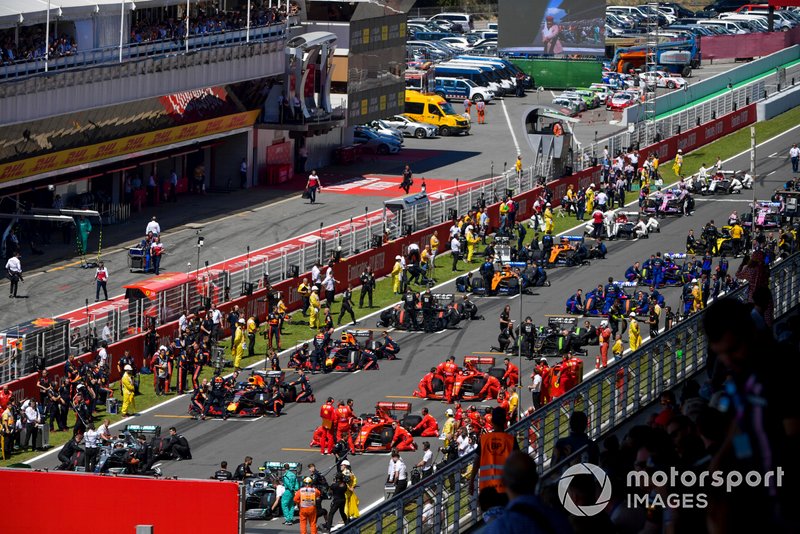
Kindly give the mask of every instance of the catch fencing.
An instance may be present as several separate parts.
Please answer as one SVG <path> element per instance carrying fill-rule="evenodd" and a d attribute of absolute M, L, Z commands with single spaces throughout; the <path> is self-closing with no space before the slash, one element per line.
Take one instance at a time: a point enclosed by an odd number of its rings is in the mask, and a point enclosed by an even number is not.
<path fill-rule="evenodd" d="M 641 409 L 704 368 L 707 360 L 706 340 L 701 321 L 705 312 L 701 311 L 690 316 L 629 355 L 615 361 L 606 368 L 595 373 L 571 390 L 532 413 L 507 431 L 515 435 L 520 447 L 534 458 L 544 478 L 552 478 L 549 469 L 556 441 L 567 434 L 569 417 L 576 410 L 585 411 L 589 420 L 588 435 L 596 439 L 637 415 Z M 476 460 L 475 452 L 448 463 L 432 475 L 347 525 L 341 532 L 399 533 L 462 532 L 475 526 L 480 519 L 477 501 L 477 491 L 469 493 L 469 474 Z M 800 304 L 798 289 L 800 273 L 800 252 L 776 264 L 771 271 L 770 285 L 774 296 L 776 318 Z M 743 301 L 747 300 L 749 288 L 746 284 L 726 296 Z M 564 466 L 560 462 L 554 469 Z"/>
<path fill-rule="evenodd" d="M 692 128 L 703 125 L 722 116 L 764 99 L 778 92 L 782 88 L 775 82 L 771 82 L 764 78 L 739 87 L 735 87 L 716 97 L 695 104 L 684 101 L 684 108 L 659 119 L 652 123 L 638 122 L 633 132 L 624 131 L 581 147 L 577 152 L 576 163 L 577 168 L 582 169 L 590 167 L 592 163 L 602 156 L 604 147 L 608 147 L 610 155 L 627 151 L 629 147 L 639 147 L 651 144 L 657 138 L 662 140 L 682 133 Z M 791 85 L 800 80 L 800 64 L 786 68 L 785 78 Z"/>

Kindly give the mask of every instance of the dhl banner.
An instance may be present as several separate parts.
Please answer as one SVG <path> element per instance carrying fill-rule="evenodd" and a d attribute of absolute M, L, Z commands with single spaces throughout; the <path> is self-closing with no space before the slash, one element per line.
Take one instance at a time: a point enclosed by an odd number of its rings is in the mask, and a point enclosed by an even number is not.
<path fill-rule="evenodd" d="M 70 167 L 94 162 L 179 142 L 251 126 L 256 122 L 259 111 L 254 110 L 165 129 L 122 138 L 89 146 L 72 149 L 0 165 L 0 183 Z"/>

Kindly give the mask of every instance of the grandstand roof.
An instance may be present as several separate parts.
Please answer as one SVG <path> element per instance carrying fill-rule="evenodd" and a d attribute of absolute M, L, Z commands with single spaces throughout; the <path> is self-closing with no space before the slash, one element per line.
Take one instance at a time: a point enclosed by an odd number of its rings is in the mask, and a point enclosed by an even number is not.
<path fill-rule="evenodd" d="M 102 16 L 107 16 L 115 14 L 119 16 L 122 0 L 50 0 L 51 22 L 57 17 L 60 9 L 62 20 L 77 20 L 90 18 L 95 14 Z M 0 4 L 0 28 L 9 28 L 19 24 L 26 26 L 45 23 L 48 4 L 47 0 L 3 0 Z M 185 5 L 185 0 L 134 0 L 137 9 L 173 5 Z M 127 12 L 131 7 L 131 0 L 124 0 Z"/>

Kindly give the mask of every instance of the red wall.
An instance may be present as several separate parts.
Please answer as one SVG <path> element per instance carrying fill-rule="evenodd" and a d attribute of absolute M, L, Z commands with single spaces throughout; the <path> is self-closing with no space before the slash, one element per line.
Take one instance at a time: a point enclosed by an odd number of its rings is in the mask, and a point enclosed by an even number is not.
<path fill-rule="evenodd" d="M 36 533 L 83 534 L 90 532 L 107 532 L 134 533 L 136 525 L 153 525 L 155 533 L 213 532 L 217 534 L 237 534 L 239 530 L 239 491 L 237 483 L 229 482 L 194 480 L 158 480 L 149 478 L 98 476 L 76 473 L 54 472 L 49 473 L 26 470 L 2 469 L 0 473 L 0 486 L 12 491 L 3 491 L 3 503 L 4 513 L 0 514 L 0 533 Z"/>
<path fill-rule="evenodd" d="M 434 231 L 438 231 L 440 242 L 440 253 L 448 248 L 448 230 L 452 223 L 448 221 L 433 227 L 348 258 L 334 266 L 334 277 L 338 280 L 337 289 L 343 291 L 348 282 L 356 288 L 359 284 L 359 276 L 367 264 L 371 265 L 377 278 L 388 275 L 393 267 L 396 255 L 404 254 L 409 244 L 413 242 L 423 246 L 428 243 Z M 695 149 L 756 121 L 756 105 L 752 104 L 727 115 L 656 144 L 640 149 L 642 163 L 649 153 L 656 153 L 661 161 L 672 159 L 679 148 L 687 152 Z M 547 184 L 554 192 L 553 203 L 556 207 L 564 196 L 569 185 L 585 189 L 591 183 L 600 183 L 601 169 L 597 166 Z M 144 335 L 138 335 L 111 345 L 110 352 L 116 356 L 123 354 L 128 349 L 141 365 L 144 347 Z M 265 290 L 259 290 L 249 297 L 241 297 L 218 306 L 225 315 L 235 304 L 252 316 L 258 311 L 257 301 L 265 297 Z M 299 309 L 302 302 L 295 291 L 304 274 L 298 278 L 281 282 L 273 287 L 283 293 L 285 302 L 291 312 Z M 19 397 L 37 396 L 36 382 L 38 375 L 34 374 L 10 383 L 11 390 Z M 541 193 L 541 187 L 514 197 L 520 204 L 519 220 L 530 217 L 534 201 Z M 161 326 L 158 331 L 159 336 L 166 338 L 174 336 L 177 330 L 177 321 Z M 488 206 L 488 212 L 493 225 L 499 221 L 499 204 Z M 63 376 L 63 363 L 49 368 L 51 376 Z M 93 358 L 93 354 L 85 354 L 80 358 L 86 360 Z M 116 369 L 112 369 L 112 380 L 117 380 Z"/>
<path fill-rule="evenodd" d="M 769 33 L 752 33 L 745 35 L 721 35 L 701 38 L 701 52 L 703 60 L 720 59 L 728 59 L 762 57 L 784 49 L 795 44 L 800 44 L 800 27 L 796 27 L 788 31 L 777 31 Z"/>

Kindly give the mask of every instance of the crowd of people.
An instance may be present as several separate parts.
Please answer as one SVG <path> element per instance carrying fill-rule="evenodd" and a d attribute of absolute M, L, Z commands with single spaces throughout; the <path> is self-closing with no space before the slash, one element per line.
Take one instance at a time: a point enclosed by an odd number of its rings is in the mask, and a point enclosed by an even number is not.
<path fill-rule="evenodd" d="M 27 26 L 19 28 L 18 37 L 15 37 L 15 28 L 0 31 L 0 64 L 6 65 L 44 58 L 46 53 L 50 59 L 73 55 L 78 51 L 77 46 L 74 38 L 64 33 L 57 34 L 51 33 L 49 43 L 46 43 L 44 24 L 34 26 Z"/>
<path fill-rule="evenodd" d="M 45 42 L 45 24 L 23 26 L 0 31 L 0 64 L 12 64 L 45 58 L 46 52 L 50 60 L 76 54 L 78 49 L 74 36 L 64 32 L 55 33 L 51 22 L 51 32 L 49 44 Z M 138 44 L 165 41 L 183 42 L 186 36 L 186 19 L 169 18 L 165 20 L 149 20 L 142 18 L 131 25 L 129 39 L 130 44 Z M 201 36 L 245 29 L 247 24 L 247 10 L 207 12 L 201 9 L 198 16 L 190 18 L 189 25 L 190 36 Z M 255 27 L 281 23 L 289 16 L 296 16 L 301 9 L 297 2 L 290 0 L 288 4 L 282 3 L 274 7 L 269 7 L 264 3 L 253 2 L 250 15 L 250 26 Z"/>

